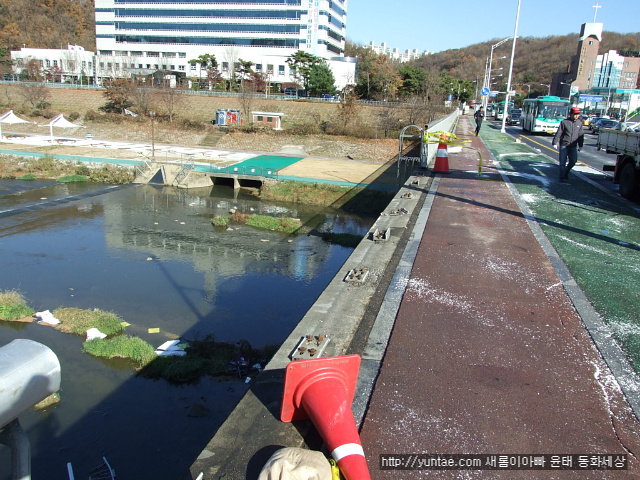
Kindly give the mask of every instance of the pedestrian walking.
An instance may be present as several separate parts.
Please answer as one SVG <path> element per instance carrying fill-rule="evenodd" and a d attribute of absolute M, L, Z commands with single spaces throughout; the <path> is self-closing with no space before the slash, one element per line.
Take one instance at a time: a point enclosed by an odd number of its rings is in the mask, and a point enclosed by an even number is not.
<path fill-rule="evenodd" d="M 478 136 L 484 116 L 484 111 L 482 105 L 474 114 L 474 119 L 476 123 L 476 126 L 475 135 Z"/>
<path fill-rule="evenodd" d="M 578 152 L 582 149 L 584 138 L 583 123 L 580 119 L 581 110 L 577 107 L 572 107 L 568 118 L 562 121 L 556 133 L 551 145 L 559 151 L 559 181 L 563 183 L 568 183 L 568 176 L 569 172 L 577 162 L 578 156 Z"/>

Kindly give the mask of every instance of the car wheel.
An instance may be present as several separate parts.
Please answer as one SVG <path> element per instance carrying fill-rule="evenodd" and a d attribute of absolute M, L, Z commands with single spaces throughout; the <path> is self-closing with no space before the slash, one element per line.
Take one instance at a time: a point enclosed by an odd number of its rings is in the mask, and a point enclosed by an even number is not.
<path fill-rule="evenodd" d="M 638 183 L 636 179 L 635 167 L 632 161 L 627 161 L 623 166 L 620 176 L 619 180 L 620 192 L 621 196 L 628 199 L 633 199 L 638 196 L 638 191 L 640 190 L 638 187 Z"/>

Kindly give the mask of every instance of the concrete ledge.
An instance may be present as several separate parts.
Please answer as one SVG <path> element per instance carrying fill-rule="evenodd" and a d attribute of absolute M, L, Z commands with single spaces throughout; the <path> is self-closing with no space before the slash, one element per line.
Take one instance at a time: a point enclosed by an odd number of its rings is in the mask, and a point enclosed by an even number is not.
<path fill-rule="evenodd" d="M 412 218 L 416 218 L 432 179 L 428 177 L 411 176 L 369 231 L 391 229 L 393 233 L 387 242 L 374 242 L 367 234 L 311 308 L 289 336 L 261 374 L 252 382 L 252 386 L 192 465 L 183 478 L 193 480 L 202 472 L 205 479 L 224 478 L 228 480 L 255 479 L 266 461 L 275 450 L 284 446 L 305 446 L 319 451 L 322 444 L 313 426 L 307 421 L 291 423 L 284 423 L 279 420 L 285 369 L 290 360 L 289 356 L 295 349 L 302 337 L 311 334 L 322 334 L 331 339 L 321 357 L 328 357 L 346 354 L 356 335 L 369 335 L 369 331 L 358 328 L 374 296 L 382 290 L 384 295 L 388 286 L 381 282 L 386 268 L 398 251 L 404 251 L 408 235 L 404 234 Z M 351 269 L 367 267 L 370 273 L 364 283 L 351 283 L 343 280 Z M 406 209 L 406 214 L 394 216 L 388 215 L 389 210 Z M 365 345 L 367 340 L 360 338 L 357 343 Z M 368 370 L 367 363 L 363 362 L 364 371 Z"/>

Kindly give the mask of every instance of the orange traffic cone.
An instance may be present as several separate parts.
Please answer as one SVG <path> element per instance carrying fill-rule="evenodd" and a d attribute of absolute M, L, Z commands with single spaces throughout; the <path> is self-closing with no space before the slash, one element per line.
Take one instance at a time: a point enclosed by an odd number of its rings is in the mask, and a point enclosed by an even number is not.
<path fill-rule="evenodd" d="M 360 364 L 360 357 L 356 355 L 322 358 L 289 362 L 287 366 L 281 415 L 281 421 L 286 422 L 310 418 L 319 432 L 346 480 L 370 480 L 370 475 L 351 408 Z"/>
<path fill-rule="evenodd" d="M 447 149 L 447 145 L 444 143 L 439 143 L 434 166 L 434 172 L 445 173 L 449 173 L 448 154 Z"/>

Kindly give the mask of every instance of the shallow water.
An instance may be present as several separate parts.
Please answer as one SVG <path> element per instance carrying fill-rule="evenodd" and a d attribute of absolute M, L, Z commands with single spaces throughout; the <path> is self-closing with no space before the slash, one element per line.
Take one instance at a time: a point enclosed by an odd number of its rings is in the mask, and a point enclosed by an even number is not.
<path fill-rule="evenodd" d="M 157 346 L 172 337 L 192 339 L 212 335 L 219 341 L 247 340 L 255 347 L 282 342 L 344 263 L 352 249 L 326 243 L 314 231 L 346 232 L 364 236 L 373 221 L 337 211 L 283 204 L 265 204 L 248 195 L 234 199 L 232 190 L 224 187 L 193 191 L 154 186 L 130 186 L 107 190 L 98 185 L 68 186 L 29 183 L 21 189 L 0 181 L 0 290 L 19 289 L 36 311 L 61 307 L 94 308 L 115 312 L 131 325 L 126 331 Z M 72 461 L 76 477 L 85 479 L 104 454 L 121 478 L 177 479 L 186 470 L 248 387 L 243 382 L 202 379 L 197 385 L 181 386 L 137 378 L 129 362 L 97 359 L 82 353 L 82 339 L 41 325 L 0 322 L 0 346 L 16 338 L 29 338 L 49 346 L 59 357 L 62 368 L 62 403 L 43 412 L 27 411 L 19 418 L 32 443 L 32 478 L 67 479 L 66 463 Z M 288 236 L 233 224 L 230 230 L 212 228 L 211 217 L 227 213 L 231 207 L 241 212 L 296 217 L 316 229 L 309 235 Z M 0 480 L 11 478 L 9 449 L 0 445 Z M 207 415 L 196 419 L 186 414 L 195 403 L 208 409 Z M 160 333 L 149 333 L 149 329 L 159 328 Z"/>

